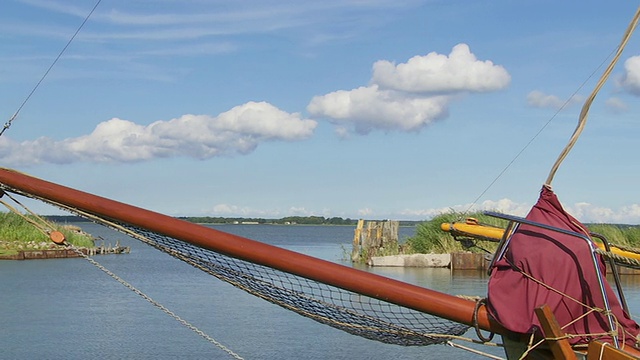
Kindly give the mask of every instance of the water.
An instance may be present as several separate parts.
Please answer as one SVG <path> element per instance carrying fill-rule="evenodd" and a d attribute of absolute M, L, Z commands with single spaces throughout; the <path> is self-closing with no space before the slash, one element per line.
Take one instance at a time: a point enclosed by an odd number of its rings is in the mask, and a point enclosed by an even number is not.
<path fill-rule="evenodd" d="M 83 259 L 55 259 L 32 261 L 0 261 L 0 359 L 165 359 L 186 358 L 231 359 L 229 355 L 205 340 Z M 401 359 L 478 358 L 470 353 L 442 345 L 423 347 L 405 347 L 383 344 L 353 336 L 288 311 L 247 294 L 146 245 L 98 225 L 82 223 L 84 229 L 112 244 L 119 240 L 122 245 L 131 247 L 131 254 L 96 256 L 96 260 L 134 286 L 184 319 L 188 321 L 245 359 Z M 330 261 L 348 264 L 344 259 L 350 252 L 354 227 L 242 225 L 221 225 L 216 228 Z M 476 272 L 450 273 L 448 269 L 375 268 L 366 270 L 447 293 L 485 296 L 487 278 Z M 628 299 L 633 312 L 640 302 L 640 277 L 625 277 Z M 414 228 L 400 228 L 400 239 L 413 235 Z M 500 355 L 501 351 L 495 348 L 478 347 L 484 351 Z"/>

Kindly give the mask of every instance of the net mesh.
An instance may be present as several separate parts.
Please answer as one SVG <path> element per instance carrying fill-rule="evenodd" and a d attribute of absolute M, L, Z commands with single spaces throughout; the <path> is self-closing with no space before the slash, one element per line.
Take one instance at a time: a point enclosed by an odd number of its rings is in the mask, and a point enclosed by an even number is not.
<path fill-rule="evenodd" d="M 149 244 L 251 294 L 324 324 L 334 327 L 358 336 L 387 343 L 407 346 L 435 344 L 447 341 L 450 337 L 442 335 L 461 335 L 467 330 L 468 326 L 399 306 L 267 267 L 230 257 L 155 233 L 121 224 L 128 229 L 144 236 Z"/>
<path fill-rule="evenodd" d="M 422 346 L 447 342 L 454 336 L 462 335 L 468 330 L 469 326 L 400 306 L 275 269 L 225 255 L 170 237 L 127 224 L 99 218 L 53 202 L 53 204 L 73 213 L 127 234 L 253 295 L 314 320 L 357 336 L 385 343 L 406 346 Z M 38 199 L 45 202 L 52 203 L 44 199 Z"/>

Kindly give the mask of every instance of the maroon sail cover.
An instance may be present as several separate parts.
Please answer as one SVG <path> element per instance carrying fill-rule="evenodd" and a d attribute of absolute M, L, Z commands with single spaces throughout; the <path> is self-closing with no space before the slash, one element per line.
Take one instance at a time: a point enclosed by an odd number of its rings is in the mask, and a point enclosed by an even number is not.
<path fill-rule="evenodd" d="M 512 238 L 505 256 L 496 263 L 492 271 L 488 287 L 488 309 L 490 314 L 507 329 L 517 333 L 532 333 L 541 327 L 533 309 L 546 304 L 551 308 L 559 324 L 563 326 L 577 319 L 585 313 L 585 308 L 570 297 L 593 307 L 604 308 L 602 297 L 589 248 L 584 240 L 537 227 L 522 224 Z M 544 186 L 538 201 L 527 216 L 528 220 L 575 232 L 584 234 L 587 228 L 577 220 L 564 211 L 557 197 L 550 188 Z M 619 339 L 624 339 L 628 344 L 633 345 L 640 330 L 637 324 L 623 310 L 618 299 L 609 284 L 604 282 L 611 309 L 619 324 Z M 609 326 L 606 317 L 598 313 L 594 312 L 563 329 L 567 334 L 595 334 L 608 332 Z M 569 339 L 572 344 L 581 344 L 586 343 L 595 336 L 583 336 Z M 520 270 L 561 293 L 557 293 L 524 276 Z M 598 256 L 598 264 L 604 274 L 605 264 L 602 258 Z M 601 337 L 601 339 L 611 341 L 610 337 Z"/>

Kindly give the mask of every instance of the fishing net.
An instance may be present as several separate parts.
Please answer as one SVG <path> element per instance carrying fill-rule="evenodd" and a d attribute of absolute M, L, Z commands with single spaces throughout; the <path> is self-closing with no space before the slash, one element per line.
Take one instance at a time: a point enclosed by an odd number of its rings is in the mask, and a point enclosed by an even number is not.
<path fill-rule="evenodd" d="M 469 326 L 366 296 L 265 266 L 232 257 L 154 232 L 121 222 L 102 218 L 76 209 L 3 186 L 4 190 L 34 198 L 61 208 L 80 216 L 122 232 L 158 249 L 246 292 L 316 321 L 361 337 L 385 343 L 406 346 L 420 346 L 443 343 L 466 332 Z"/>

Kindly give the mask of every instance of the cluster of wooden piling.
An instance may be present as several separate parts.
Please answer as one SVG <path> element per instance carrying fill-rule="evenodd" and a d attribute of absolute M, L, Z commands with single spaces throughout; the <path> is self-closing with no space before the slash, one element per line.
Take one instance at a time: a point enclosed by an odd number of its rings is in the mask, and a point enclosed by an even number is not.
<path fill-rule="evenodd" d="M 398 235 L 399 221 L 370 221 L 366 222 L 366 227 L 364 220 L 360 219 L 355 230 L 352 252 L 352 261 L 368 261 L 372 256 L 385 255 L 384 252 L 392 249 L 396 253 L 398 249 Z"/>
<path fill-rule="evenodd" d="M 448 254 L 401 254 L 401 249 L 398 240 L 399 221 L 365 221 L 360 219 L 355 230 L 351 259 L 355 262 L 363 262 L 373 266 L 423 267 L 444 267 L 456 270 L 487 270 L 489 262 L 485 254 L 463 252 Z"/>

